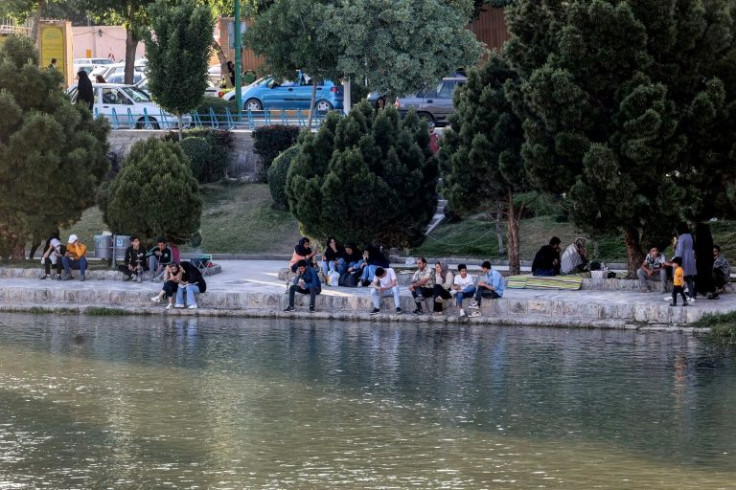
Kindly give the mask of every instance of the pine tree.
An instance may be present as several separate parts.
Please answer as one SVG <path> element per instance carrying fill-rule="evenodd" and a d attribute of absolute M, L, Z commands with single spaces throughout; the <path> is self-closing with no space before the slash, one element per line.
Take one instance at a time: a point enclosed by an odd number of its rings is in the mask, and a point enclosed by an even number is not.
<path fill-rule="evenodd" d="M 179 138 L 182 139 L 183 115 L 195 109 L 202 101 L 207 84 L 207 74 L 214 22 L 209 8 L 202 5 L 198 6 L 194 0 L 184 0 L 179 6 L 171 6 L 164 0 L 160 0 L 149 8 L 152 24 L 152 32 L 147 33 L 145 40 L 147 50 L 149 81 L 149 87 L 156 101 L 164 108 L 177 116 L 179 124 Z"/>
<path fill-rule="evenodd" d="M 715 212 L 730 214 L 734 208 L 729 189 L 733 179 L 733 125 L 729 123 L 736 91 L 734 72 L 734 24 L 728 0 L 679 1 L 675 0 L 642 0 L 635 2 L 603 0 L 565 2 L 521 0 L 509 9 L 512 38 L 506 54 L 527 80 L 513 99 L 524 120 L 525 140 L 522 150 L 529 181 L 540 189 L 565 195 L 573 221 L 591 232 L 623 231 L 627 247 L 630 272 L 639 266 L 643 256 L 642 245 L 661 245 L 669 240 L 672 227 L 683 218 L 703 219 Z"/>
<path fill-rule="evenodd" d="M 287 177 L 286 191 L 291 212 L 299 221 L 305 234 L 318 239 L 334 236 L 341 241 L 369 242 L 376 239 L 389 246 L 415 246 L 424 239 L 423 231 L 432 217 L 436 203 L 437 163 L 430 149 L 427 123 L 411 113 L 402 121 L 394 108 L 385 109 L 378 114 L 364 101 L 355 107 L 348 117 L 341 119 L 335 115 L 329 115 L 317 134 L 302 133 L 299 143 L 299 153 L 292 162 Z"/>
<path fill-rule="evenodd" d="M 38 53 L 29 38 L 10 35 L 0 47 L 0 198 L 0 256 L 21 260 L 25 258 L 24 245 L 27 240 L 41 241 L 59 228 L 69 225 L 80 219 L 83 211 L 94 203 L 96 190 L 109 166 L 106 156 L 109 126 L 104 119 L 94 120 L 90 111 L 84 107 L 71 104 L 61 89 L 61 74 L 38 67 Z"/>
<path fill-rule="evenodd" d="M 450 119 L 451 125 L 445 132 L 440 154 L 445 171 L 443 176 L 445 193 L 451 209 L 463 214 L 481 211 L 496 210 L 500 205 L 507 217 L 507 238 L 511 274 L 520 273 L 520 259 L 519 220 L 526 205 L 524 201 L 514 203 L 518 193 L 527 190 L 521 154 L 523 135 L 520 120 L 514 112 L 505 92 L 505 87 L 518 85 L 521 81 L 518 75 L 500 55 L 493 55 L 481 69 L 474 69 L 469 72 L 467 82 L 454 96 L 456 111 Z"/>
<path fill-rule="evenodd" d="M 104 220 L 114 232 L 140 236 L 144 240 L 151 240 L 161 236 L 167 237 L 175 243 L 185 243 L 199 228 L 203 202 L 200 197 L 197 181 L 192 173 L 187 160 L 178 144 L 162 141 L 153 137 L 135 144 L 126 158 L 122 170 L 111 183 L 104 199 L 100 204 Z"/>

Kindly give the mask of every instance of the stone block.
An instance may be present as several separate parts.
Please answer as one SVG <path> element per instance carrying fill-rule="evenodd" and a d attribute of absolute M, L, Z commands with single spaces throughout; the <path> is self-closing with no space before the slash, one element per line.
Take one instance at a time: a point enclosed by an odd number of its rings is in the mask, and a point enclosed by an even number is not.
<path fill-rule="evenodd" d="M 550 302 L 545 300 L 529 300 L 527 303 L 527 314 L 534 314 L 545 315 L 549 314 L 550 308 Z"/>
<path fill-rule="evenodd" d="M 527 314 L 527 302 L 523 300 L 508 298 L 508 315 L 517 314 Z"/>

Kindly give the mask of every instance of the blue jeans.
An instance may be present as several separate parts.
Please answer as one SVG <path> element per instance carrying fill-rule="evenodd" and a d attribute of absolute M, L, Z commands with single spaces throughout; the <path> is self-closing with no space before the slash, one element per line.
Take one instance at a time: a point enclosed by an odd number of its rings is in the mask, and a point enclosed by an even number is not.
<path fill-rule="evenodd" d="M 483 297 L 485 297 L 493 299 L 497 299 L 501 297 L 495 290 L 492 290 L 484 286 L 479 286 L 476 290 L 474 298 L 478 305 L 480 305 Z"/>
<path fill-rule="evenodd" d="M 381 293 L 376 288 L 371 288 L 371 297 L 373 304 L 374 308 L 380 309 L 380 302 L 382 297 L 393 295 L 394 299 L 395 307 L 398 308 L 400 307 L 400 301 L 399 286 L 395 286 L 389 290 L 386 290 Z"/>
<path fill-rule="evenodd" d="M 340 258 L 336 261 L 321 261 L 321 267 L 324 277 L 326 278 L 329 272 L 333 272 L 333 271 L 343 274 L 342 269 L 348 270 L 345 264 L 345 259 Z"/>
<path fill-rule="evenodd" d="M 467 286 L 467 287 L 457 292 L 455 297 L 456 303 L 459 308 L 462 308 L 462 303 L 463 299 L 472 297 L 476 290 L 476 286 Z"/>
<path fill-rule="evenodd" d="M 87 262 L 86 257 L 82 257 L 78 260 L 72 259 L 68 257 L 62 257 L 62 264 L 65 272 L 71 277 L 71 269 L 80 270 L 81 276 L 84 278 L 87 267 Z"/>
<path fill-rule="evenodd" d="M 368 281 L 373 281 L 375 274 L 376 269 L 380 266 L 374 265 L 366 265 L 363 270 L 361 277 L 361 280 Z"/>
<path fill-rule="evenodd" d="M 189 306 L 197 306 L 196 298 L 196 294 L 200 294 L 199 286 L 195 284 L 188 284 L 185 286 L 179 285 L 176 294 L 176 305 L 184 305 L 184 296 L 186 292 L 186 299 Z"/>
<path fill-rule="evenodd" d="M 348 269 L 353 268 L 355 273 L 355 270 L 359 269 L 361 264 L 362 264 L 362 261 L 355 261 L 347 263 L 343 261 L 343 267 L 338 269 L 338 271 L 341 275 L 349 271 L 348 270 Z"/>

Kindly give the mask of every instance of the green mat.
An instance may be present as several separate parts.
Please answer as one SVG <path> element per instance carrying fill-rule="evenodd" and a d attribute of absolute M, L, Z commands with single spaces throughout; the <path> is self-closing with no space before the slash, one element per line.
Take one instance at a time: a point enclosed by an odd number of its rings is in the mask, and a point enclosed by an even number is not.
<path fill-rule="evenodd" d="M 553 289 L 578 290 L 581 288 L 583 278 L 578 276 L 557 276 L 549 277 L 524 275 L 518 276 L 510 276 L 507 282 L 507 289 Z"/>

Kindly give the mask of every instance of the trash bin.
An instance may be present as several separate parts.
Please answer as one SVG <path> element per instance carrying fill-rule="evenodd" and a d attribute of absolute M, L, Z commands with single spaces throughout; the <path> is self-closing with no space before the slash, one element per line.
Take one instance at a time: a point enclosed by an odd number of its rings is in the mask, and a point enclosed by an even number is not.
<path fill-rule="evenodd" d="M 115 260 L 121 261 L 125 259 L 125 250 L 129 247 L 131 243 L 130 236 L 126 235 L 115 235 L 113 243 L 113 251 Z"/>
<path fill-rule="evenodd" d="M 102 259 L 111 259 L 112 237 L 111 235 L 95 235 L 94 239 L 95 257 Z"/>

